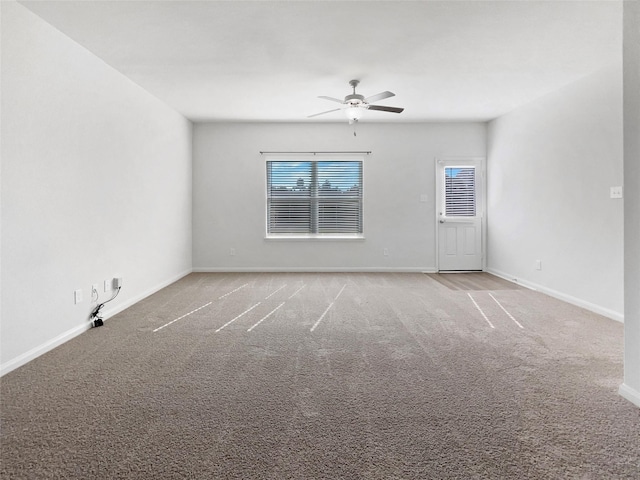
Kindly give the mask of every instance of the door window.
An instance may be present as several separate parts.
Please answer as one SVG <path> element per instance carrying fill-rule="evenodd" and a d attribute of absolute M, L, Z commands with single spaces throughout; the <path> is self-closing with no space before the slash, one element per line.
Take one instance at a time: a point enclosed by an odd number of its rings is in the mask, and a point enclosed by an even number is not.
<path fill-rule="evenodd" d="M 471 166 L 457 167 L 444 167 L 444 215 L 447 217 L 476 217 L 476 176 L 475 167 Z"/>

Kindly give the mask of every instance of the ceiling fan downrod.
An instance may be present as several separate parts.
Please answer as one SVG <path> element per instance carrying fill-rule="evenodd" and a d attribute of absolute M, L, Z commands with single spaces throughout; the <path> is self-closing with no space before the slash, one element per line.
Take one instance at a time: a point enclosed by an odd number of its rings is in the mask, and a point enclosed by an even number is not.
<path fill-rule="evenodd" d="M 352 80 L 348 83 L 353 87 L 353 93 L 345 97 L 344 103 L 356 107 L 358 107 L 364 104 L 364 96 L 356 93 L 356 86 L 360 83 L 359 80 Z"/>

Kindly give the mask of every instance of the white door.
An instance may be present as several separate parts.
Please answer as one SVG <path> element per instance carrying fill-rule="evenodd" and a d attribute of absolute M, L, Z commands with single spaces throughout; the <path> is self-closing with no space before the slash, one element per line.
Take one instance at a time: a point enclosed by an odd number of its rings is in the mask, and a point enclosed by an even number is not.
<path fill-rule="evenodd" d="M 443 159 L 436 162 L 438 206 L 437 224 L 438 236 L 438 271 L 479 271 L 483 270 L 484 172 L 484 159 Z"/>

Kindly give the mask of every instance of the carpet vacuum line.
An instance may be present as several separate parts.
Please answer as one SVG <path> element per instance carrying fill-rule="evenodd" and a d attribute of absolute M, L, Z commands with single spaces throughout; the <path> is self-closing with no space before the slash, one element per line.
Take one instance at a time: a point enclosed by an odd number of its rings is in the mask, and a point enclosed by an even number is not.
<path fill-rule="evenodd" d="M 255 324 L 248 329 L 247 328 L 247 332 L 250 332 L 261 323 L 270 316 L 274 313 L 286 303 L 284 302 L 283 302 L 261 319 Z"/>
<path fill-rule="evenodd" d="M 261 304 L 261 302 L 259 302 L 254 305 L 223 325 L 214 332 L 217 333 L 229 325 Z M 257 323 L 251 327 L 247 331 L 249 332 L 276 311 L 283 306 L 285 302 L 283 302 L 266 316 Z M 269 299 L 273 295 L 287 286 L 287 284 L 284 284 L 266 297 L 265 296 L 265 300 Z M 301 290 L 306 285 L 302 285 L 290 298 L 291 298 Z M 247 285 L 246 283 L 243 287 Z"/>
<path fill-rule="evenodd" d="M 288 285 L 284 284 L 266 297 L 265 300 L 268 299 L 276 293 L 281 290 L 287 286 Z"/>
<path fill-rule="evenodd" d="M 332 306 L 333 306 L 334 302 L 331 302 L 330 304 L 320 317 L 311 328 L 310 330 L 312 333 L 315 329 L 320 323 Z"/>
<path fill-rule="evenodd" d="M 310 331 L 313 332 L 323 319 L 342 293 L 346 287 L 346 283 L 337 295 L 320 317 L 311 328 Z"/>
<path fill-rule="evenodd" d="M 512 321 L 516 323 L 521 329 L 524 329 L 524 327 L 507 311 L 494 296 L 490 293 L 489 294 L 489 295 L 498 305 Z"/>
<path fill-rule="evenodd" d="M 237 316 L 223 325 L 214 332 L 217 333 L 246 314 L 261 304 L 261 302 L 259 302 L 254 305 Z"/>
<path fill-rule="evenodd" d="M 154 333 L 192 314 L 214 303 L 211 301 L 206 304 L 183 315 L 153 330 L 152 333 Z M 245 282 L 245 284 L 223 295 L 218 298 L 219 300 L 247 286 L 249 284 Z"/>
<path fill-rule="evenodd" d="M 223 295 L 218 298 L 219 300 L 224 298 L 230 295 L 247 286 L 248 284 L 249 283 L 245 283 L 245 284 Z"/>
<path fill-rule="evenodd" d="M 153 334 L 154 333 L 177 321 L 190 315 L 210 305 L 213 302 L 208 302 L 208 303 L 196 309 L 192 310 L 192 311 L 177 318 L 153 330 Z"/>
<path fill-rule="evenodd" d="M 491 328 L 495 328 L 494 326 L 476 302 L 474 298 L 472 297 L 470 293 L 467 293 L 467 294 L 475 306 L 490 326 Z"/>
<path fill-rule="evenodd" d="M 297 295 L 306 285 L 302 285 L 299 289 L 294 292 L 290 297 L 287 298 L 290 299 Z"/>

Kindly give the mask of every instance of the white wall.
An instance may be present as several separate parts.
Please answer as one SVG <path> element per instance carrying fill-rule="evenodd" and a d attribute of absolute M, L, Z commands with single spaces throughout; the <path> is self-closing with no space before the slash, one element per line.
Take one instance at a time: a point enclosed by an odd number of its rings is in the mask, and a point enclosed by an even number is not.
<path fill-rule="evenodd" d="M 620 65 L 606 68 L 490 122 L 488 135 L 488 270 L 529 285 L 556 296 L 619 320 L 623 319 L 623 199 L 610 199 L 610 187 L 623 185 L 622 116 L 622 74 Z M 536 260 L 542 260 L 542 270 L 535 270 Z"/>
<path fill-rule="evenodd" d="M 84 330 L 88 325 L 91 285 L 116 276 L 124 277 L 124 286 L 118 298 L 104 309 L 112 314 L 191 270 L 191 123 L 20 5 L 2 1 L 2 265 L 1 367 L 3 374 Z M 82 288 L 85 301 L 75 306 L 73 291 Z M 101 287 L 101 300 L 107 299 Z"/>
<path fill-rule="evenodd" d="M 625 188 L 625 253 L 625 362 L 624 383 L 620 388 L 620 393 L 640 407 L 640 234 L 640 2 L 626 1 L 624 5 L 624 166 Z"/>
<path fill-rule="evenodd" d="M 289 270 L 410 271 L 433 270 L 435 265 L 434 157 L 439 156 L 485 156 L 486 125 L 482 123 L 458 124 L 391 124 L 369 123 L 364 120 L 357 126 L 357 138 L 347 122 L 336 124 L 226 124 L 220 123 L 196 124 L 194 128 L 194 229 L 193 258 L 194 270 L 224 270 L 228 271 L 257 270 Z M 364 160 L 364 241 L 301 241 L 265 240 L 265 160 L 259 151 L 351 151 L 356 150 L 373 151 Z M 428 202 L 420 202 L 421 194 L 427 194 Z M 230 247 L 236 250 L 236 256 L 229 256 Z M 389 256 L 383 256 L 383 248 L 388 248 Z"/>

